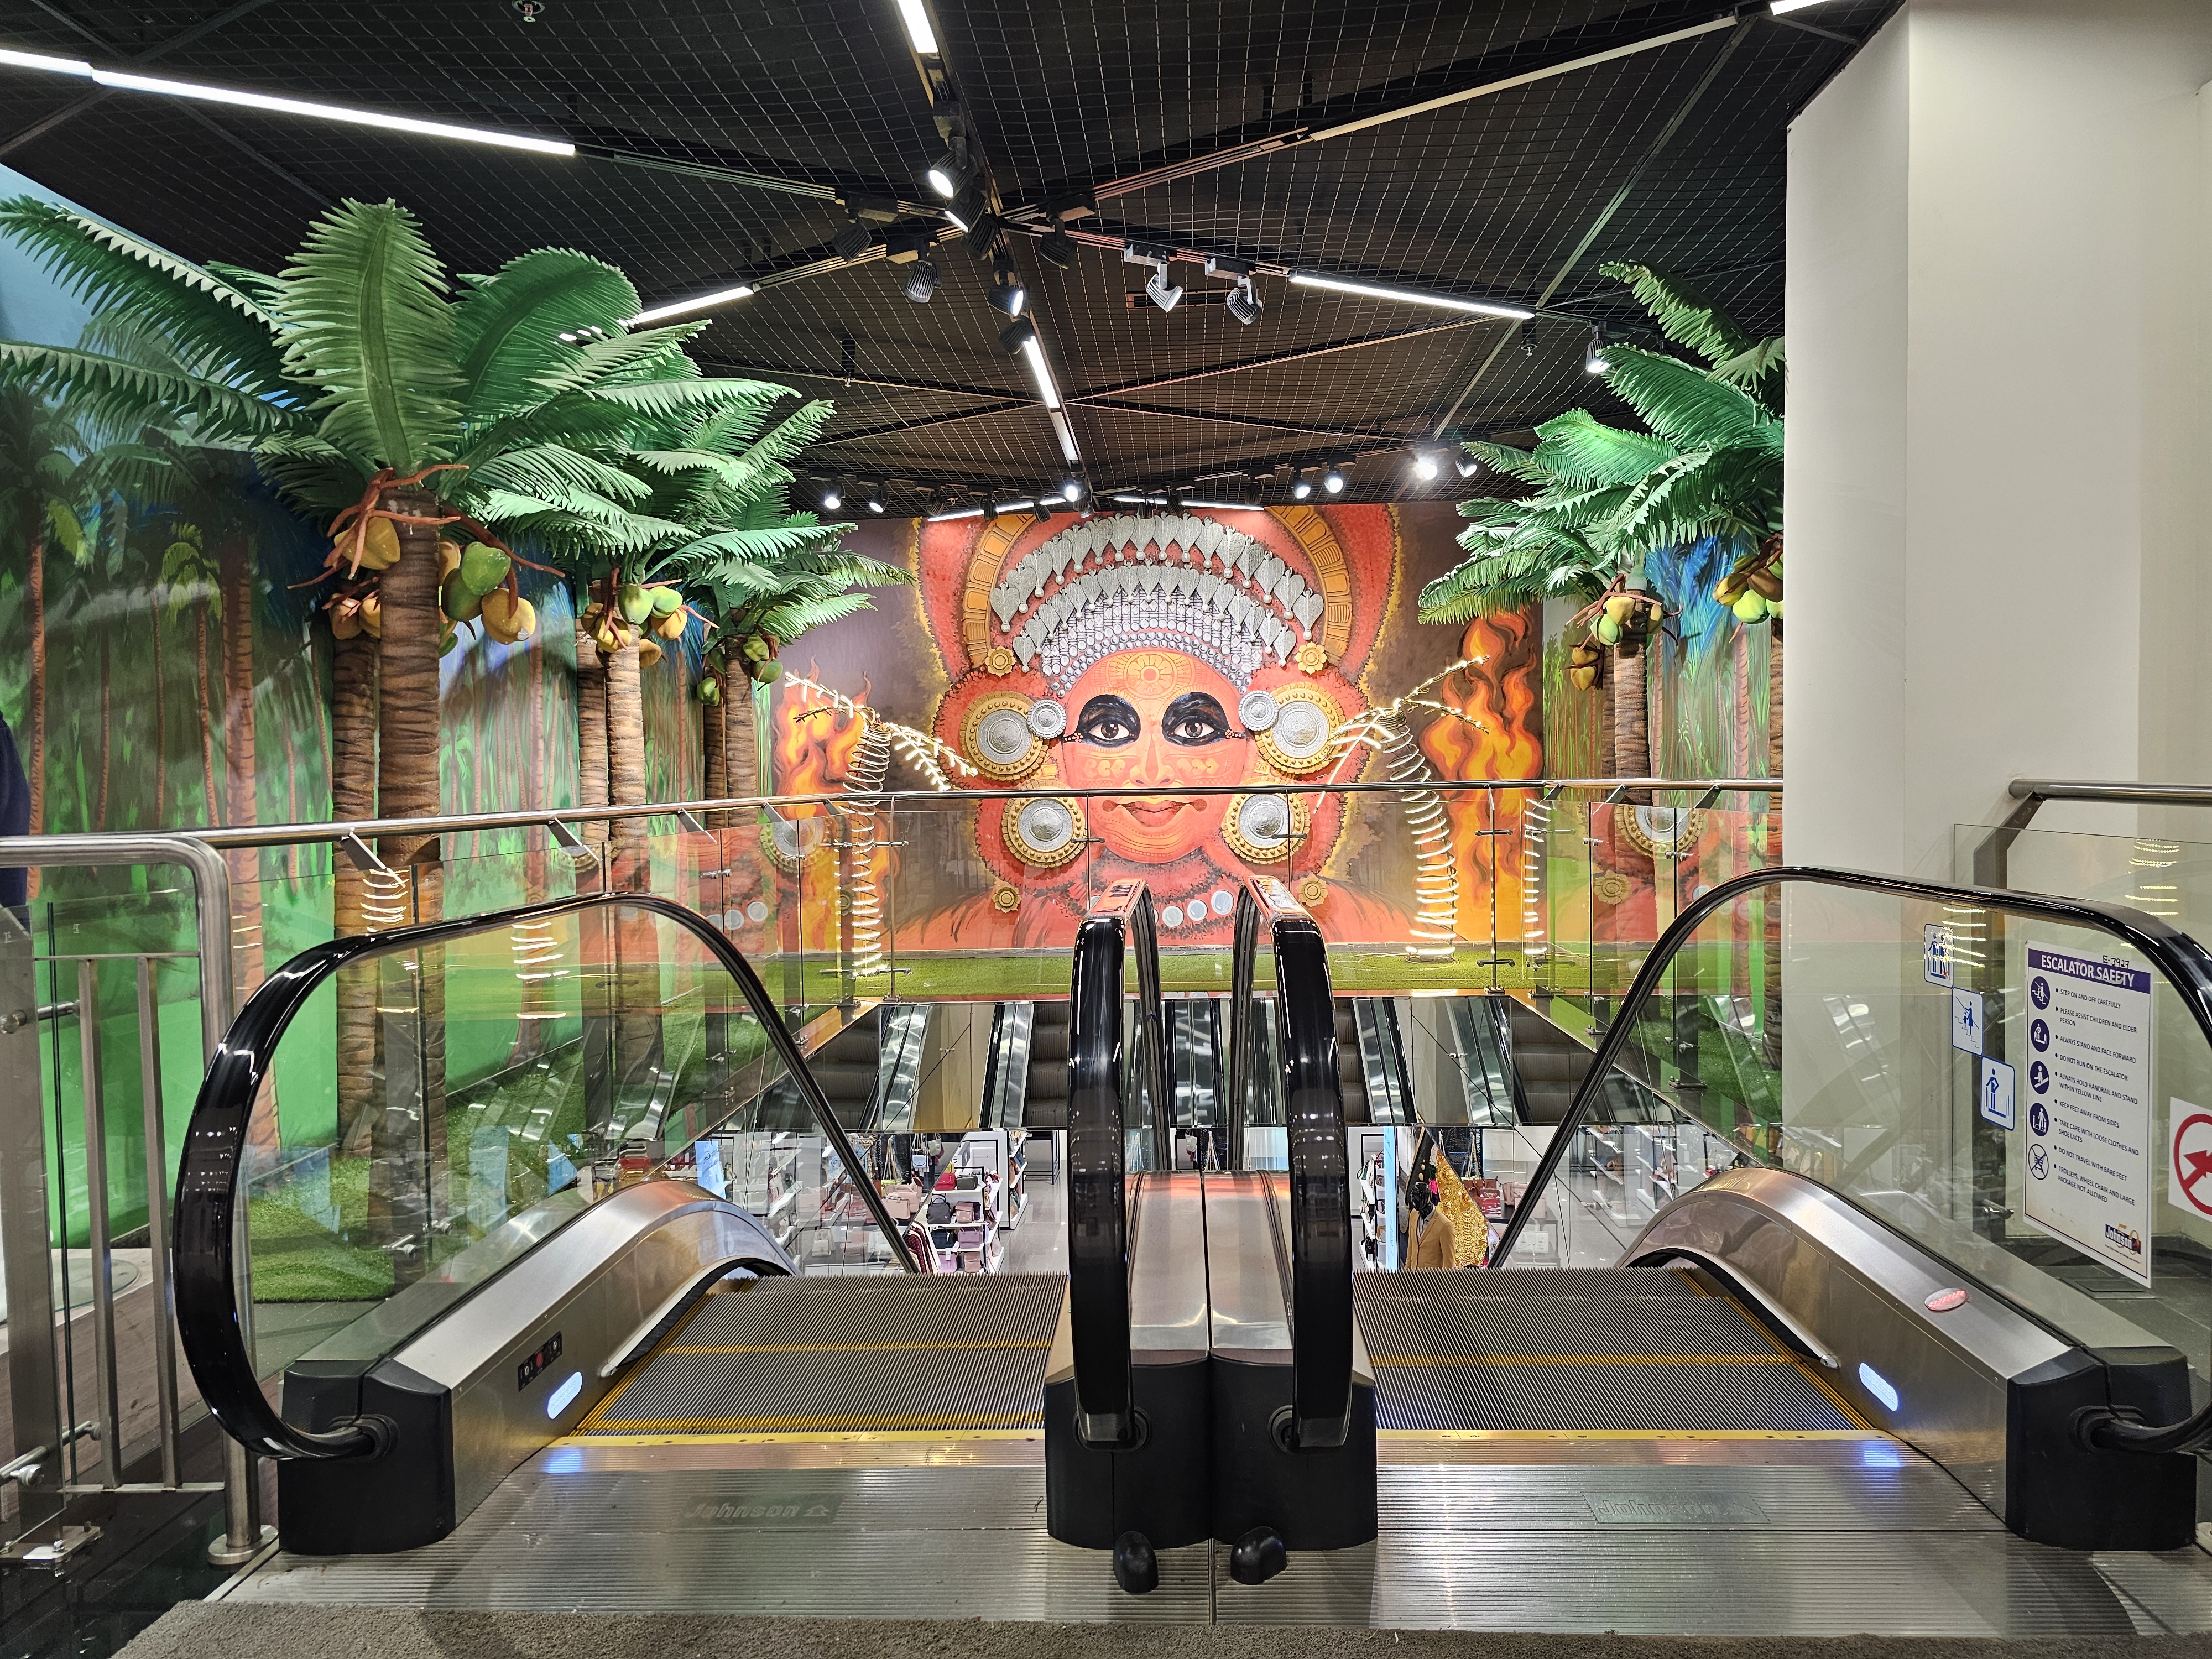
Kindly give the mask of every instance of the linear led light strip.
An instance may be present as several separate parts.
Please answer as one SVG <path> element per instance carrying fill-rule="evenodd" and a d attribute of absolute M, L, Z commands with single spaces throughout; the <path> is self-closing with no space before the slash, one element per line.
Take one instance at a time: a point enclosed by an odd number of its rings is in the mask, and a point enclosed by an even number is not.
<path fill-rule="evenodd" d="M 1536 313 L 1525 307 L 1343 279 L 1309 270 L 1291 271 L 1289 280 L 1292 285 L 1523 321 L 1532 319 Z"/>
<path fill-rule="evenodd" d="M 0 64 L 88 78 L 109 88 L 157 94 L 340 122 L 378 129 L 463 141 L 568 158 L 575 156 L 575 145 L 566 141 L 426 120 L 381 112 L 98 68 L 87 62 L 0 47 Z"/>

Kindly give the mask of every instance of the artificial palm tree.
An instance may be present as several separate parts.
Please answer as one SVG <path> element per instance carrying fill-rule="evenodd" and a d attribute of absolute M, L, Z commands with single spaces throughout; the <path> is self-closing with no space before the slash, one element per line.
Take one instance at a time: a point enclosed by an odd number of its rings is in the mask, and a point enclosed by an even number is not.
<path fill-rule="evenodd" d="M 1666 336 L 1707 359 L 1704 367 L 1664 354 L 1620 344 L 1607 349 L 1604 378 L 1646 425 L 1643 433 L 1609 426 L 1578 410 L 1540 425 L 1534 450 L 1470 442 L 1468 452 L 1533 492 L 1519 499 L 1469 501 L 1460 510 L 1475 522 L 1460 538 L 1472 556 L 1421 592 L 1423 621 L 1461 623 L 1564 594 L 1591 600 L 1577 619 L 1590 621 L 1595 641 L 1610 647 L 1615 775 L 1650 775 L 1644 647 L 1666 605 L 1641 601 L 1651 556 L 1713 540 L 1728 547 L 1738 568 L 1778 561 L 1784 424 L 1778 403 L 1783 352 L 1780 338 L 1755 342 L 1687 283 L 1641 265 L 1607 264 L 1607 273 L 1627 283 Z"/>

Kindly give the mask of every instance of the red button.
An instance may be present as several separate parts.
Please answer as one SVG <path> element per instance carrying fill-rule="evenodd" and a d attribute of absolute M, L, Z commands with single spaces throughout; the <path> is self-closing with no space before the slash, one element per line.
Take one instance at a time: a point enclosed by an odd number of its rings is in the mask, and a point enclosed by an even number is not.
<path fill-rule="evenodd" d="M 1968 1293 L 1966 1290 L 1954 1287 L 1940 1291 L 1927 1297 L 1925 1306 L 1931 1312 L 1948 1312 L 1962 1306 L 1968 1301 Z"/>

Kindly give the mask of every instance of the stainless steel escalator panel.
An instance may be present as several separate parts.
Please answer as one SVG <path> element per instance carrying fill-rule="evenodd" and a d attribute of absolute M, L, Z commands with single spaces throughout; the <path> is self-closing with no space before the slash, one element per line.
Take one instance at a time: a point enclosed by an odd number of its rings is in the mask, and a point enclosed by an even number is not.
<path fill-rule="evenodd" d="M 1131 1255 L 1131 1351 L 1135 1364 L 1164 1364 L 1203 1359 L 1207 1351 L 1208 1239 L 1202 1177 L 1196 1174 L 1155 1174 L 1139 1175 Z"/>
<path fill-rule="evenodd" d="M 1265 1172 L 1207 1176 L 1205 1185 L 1212 1352 L 1226 1357 L 1286 1364 L 1292 1349 L 1291 1323 L 1285 1291 L 1286 1246 L 1279 1212 L 1271 1216 L 1288 1177 Z"/>

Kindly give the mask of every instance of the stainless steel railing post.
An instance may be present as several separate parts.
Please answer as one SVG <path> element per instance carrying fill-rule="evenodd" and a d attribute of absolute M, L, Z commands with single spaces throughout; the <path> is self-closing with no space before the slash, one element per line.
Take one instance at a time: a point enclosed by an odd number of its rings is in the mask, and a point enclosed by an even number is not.
<path fill-rule="evenodd" d="M 88 1252 L 94 1295 L 94 1411 L 101 1450 L 101 1486 L 111 1489 L 120 1484 L 122 1452 L 112 1279 L 112 1258 L 96 982 L 97 963 L 88 959 L 77 962 L 77 1012 L 82 1102 Z"/>
<path fill-rule="evenodd" d="M 180 1481 L 179 1401 L 174 1341 L 174 1299 L 169 1265 L 169 1212 L 166 1175 L 166 1135 L 160 1066 L 159 1009 L 151 958 L 142 955 L 136 963 L 149 1244 L 154 1295 L 158 1298 L 154 1339 L 162 1484 L 174 1488 Z"/>

